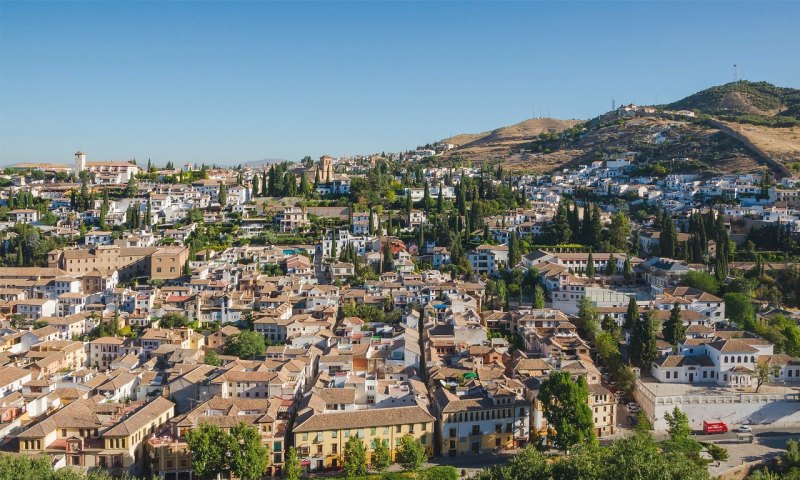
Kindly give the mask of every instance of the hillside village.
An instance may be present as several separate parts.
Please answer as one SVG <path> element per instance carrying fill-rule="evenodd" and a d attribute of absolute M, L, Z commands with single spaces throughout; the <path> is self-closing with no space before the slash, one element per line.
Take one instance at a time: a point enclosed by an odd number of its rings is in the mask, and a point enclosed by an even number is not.
<path fill-rule="evenodd" d="M 692 430 L 701 431 L 711 419 L 748 433 L 752 427 L 800 424 L 800 310 L 800 273 L 797 269 L 800 193 L 796 179 L 763 168 L 728 174 L 668 172 L 644 168 L 640 151 L 613 151 L 599 159 L 539 174 L 506 172 L 500 164 L 438 166 L 436 156 L 456 146 L 439 143 L 408 152 L 312 160 L 255 167 L 226 167 L 95 160 L 78 150 L 72 164 L 21 164 L 5 170 L 0 191 L 0 450 L 48 457 L 53 467 L 165 478 L 193 478 L 201 452 L 192 451 L 197 433 L 209 429 L 238 435 L 251 430 L 264 448 L 259 476 L 300 470 L 313 474 L 343 469 L 352 453 L 351 438 L 361 440 L 365 464 L 404 462 L 413 450 L 424 459 L 454 459 L 516 451 L 527 446 L 565 450 L 575 444 L 556 412 L 566 401 L 552 398 L 556 386 L 573 389 L 581 400 L 574 423 L 584 438 L 615 439 L 644 424 L 659 433 L 671 429 L 670 415 L 678 407 Z"/>

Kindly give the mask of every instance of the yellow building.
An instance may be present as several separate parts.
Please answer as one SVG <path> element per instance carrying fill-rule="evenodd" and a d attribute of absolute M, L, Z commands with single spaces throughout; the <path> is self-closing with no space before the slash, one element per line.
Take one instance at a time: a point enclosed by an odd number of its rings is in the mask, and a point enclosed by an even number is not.
<path fill-rule="evenodd" d="M 151 473 L 163 478 L 191 478 L 192 471 L 191 458 L 185 436 L 187 431 L 203 423 L 214 425 L 226 431 L 240 423 L 256 427 L 261 435 L 263 445 L 269 450 L 270 460 L 267 475 L 276 475 L 281 472 L 286 448 L 284 439 L 290 415 L 290 409 L 286 408 L 285 401 L 279 399 L 253 398 L 229 398 L 215 397 L 183 415 L 176 417 L 161 431 L 152 436 L 147 443 L 151 461 Z"/>
<path fill-rule="evenodd" d="M 303 466 L 309 471 L 341 467 L 343 463 L 343 452 L 346 442 L 355 435 L 363 441 L 367 449 L 367 464 L 371 462 L 374 441 L 384 442 L 389 448 L 394 460 L 397 448 L 403 437 L 409 435 L 425 446 L 429 456 L 433 455 L 434 431 L 434 418 L 430 413 L 427 406 L 416 402 L 405 404 L 406 406 L 344 410 L 329 410 L 323 399 L 318 397 L 306 402 L 315 406 L 307 406 L 299 413 L 293 430 L 294 444 L 298 451 Z M 312 393 L 310 397 L 316 397 L 317 393 Z"/>
<path fill-rule="evenodd" d="M 439 419 L 441 454 L 449 457 L 484 454 L 503 449 L 512 449 L 525 446 L 529 440 L 530 430 L 530 404 L 524 397 L 524 385 L 516 380 L 504 378 L 495 383 L 469 390 L 463 388 L 452 391 L 445 388 L 439 388 L 433 393 L 434 403 Z"/>
<path fill-rule="evenodd" d="M 32 454 L 46 454 L 65 458 L 66 465 L 89 470 L 101 469 L 114 475 L 142 473 L 146 456 L 144 443 L 147 437 L 174 416 L 174 404 L 162 396 L 146 404 L 96 403 L 92 400 L 84 399 L 75 400 L 46 418 L 35 423 L 19 435 L 19 453 Z"/>

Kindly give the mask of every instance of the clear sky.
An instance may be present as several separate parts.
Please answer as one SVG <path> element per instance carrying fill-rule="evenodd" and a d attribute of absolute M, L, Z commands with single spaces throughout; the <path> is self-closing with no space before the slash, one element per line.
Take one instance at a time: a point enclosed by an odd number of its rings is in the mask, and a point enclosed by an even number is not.
<path fill-rule="evenodd" d="M 72 162 L 72 152 L 81 147 L 91 160 L 142 160 L 231 164 L 267 158 L 298 160 L 303 156 L 338 155 L 405 150 L 458 133 L 483 131 L 520 121 L 534 114 L 565 118 L 589 118 L 610 109 L 612 100 L 645 104 L 675 100 L 709 86 L 731 81 L 735 62 L 742 78 L 800 88 L 800 3 L 647 3 L 632 2 L 534 3 L 200 2 L 126 3 L 106 2 L 0 2 L 0 165 L 21 162 Z"/>

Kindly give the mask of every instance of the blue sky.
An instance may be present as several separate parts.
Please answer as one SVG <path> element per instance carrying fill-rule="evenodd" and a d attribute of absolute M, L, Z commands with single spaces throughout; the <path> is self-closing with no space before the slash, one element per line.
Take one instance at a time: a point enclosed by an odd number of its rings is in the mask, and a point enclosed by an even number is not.
<path fill-rule="evenodd" d="M 797 23 L 800 3 L 636 3 L 632 2 L 532 3 L 202 2 L 126 3 L 86 2 L 1 2 L 0 7 L 0 164 L 23 162 L 71 162 L 75 148 L 86 150 L 90 159 L 124 159 L 231 164 L 266 158 L 299 159 L 303 156 L 337 155 L 404 150 L 457 133 L 482 131 L 514 123 L 536 114 L 564 118 L 589 118 L 610 109 L 611 100 L 646 104 L 676 100 L 701 89 L 732 80 L 732 64 L 739 64 L 741 78 L 800 88 Z"/>

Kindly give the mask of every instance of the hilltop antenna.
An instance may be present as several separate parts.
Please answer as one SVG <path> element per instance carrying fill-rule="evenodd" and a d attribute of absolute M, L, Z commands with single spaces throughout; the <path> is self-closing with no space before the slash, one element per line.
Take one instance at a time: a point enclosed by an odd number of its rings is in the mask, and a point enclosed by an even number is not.
<path fill-rule="evenodd" d="M 611 110 L 612 112 L 616 110 L 616 105 L 615 98 L 612 97 L 612 108 Z"/>
<path fill-rule="evenodd" d="M 738 66 L 737 64 L 733 64 L 733 81 L 734 83 L 738 82 L 739 78 L 738 70 Z"/>
<path fill-rule="evenodd" d="M 532 104 L 532 118 L 534 119 L 536 118 L 535 113 L 535 104 L 536 103 Z"/>

